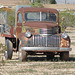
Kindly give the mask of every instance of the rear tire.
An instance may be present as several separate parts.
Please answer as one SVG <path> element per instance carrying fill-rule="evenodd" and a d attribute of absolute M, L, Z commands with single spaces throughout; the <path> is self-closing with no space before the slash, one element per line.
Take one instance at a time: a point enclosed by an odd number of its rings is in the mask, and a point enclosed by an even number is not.
<path fill-rule="evenodd" d="M 27 52 L 25 50 L 21 50 L 20 52 L 19 50 L 19 55 L 18 56 L 20 61 L 22 61 L 22 62 L 27 60 Z"/>
<path fill-rule="evenodd" d="M 12 59 L 13 52 L 12 49 L 13 48 L 12 45 L 11 41 L 7 39 L 6 41 L 7 51 L 5 51 L 4 56 L 5 54 L 5 59 Z"/>
<path fill-rule="evenodd" d="M 64 61 L 67 61 L 69 58 L 69 52 L 68 51 L 66 52 L 61 52 L 60 55 L 60 59 Z"/>

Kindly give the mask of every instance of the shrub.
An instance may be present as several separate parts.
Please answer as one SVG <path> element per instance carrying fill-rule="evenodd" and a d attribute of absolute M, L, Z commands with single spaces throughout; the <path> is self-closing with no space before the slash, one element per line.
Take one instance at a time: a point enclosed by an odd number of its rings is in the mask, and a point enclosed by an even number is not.
<path fill-rule="evenodd" d="M 75 25 L 75 15 L 72 14 L 75 12 L 69 11 L 63 11 L 62 13 L 61 11 L 59 15 L 60 19 L 59 19 L 61 24 L 62 20 L 61 19 L 63 16 L 65 19 L 62 24 L 62 29 L 64 32 L 65 28 L 70 27 L 74 27 Z"/>
<path fill-rule="evenodd" d="M 42 3 L 36 2 L 34 3 L 33 4 L 32 2 L 31 7 L 44 7 Z"/>
<path fill-rule="evenodd" d="M 52 4 L 56 4 L 56 1 L 54 0 L 50 0 L 51 5 Z"/>
<path fill-rule="evenodd" d="M 11 25 L 15 26 L 15 11 L 13 10 L 7 13 L 7 22 L 9 26 Z"/>

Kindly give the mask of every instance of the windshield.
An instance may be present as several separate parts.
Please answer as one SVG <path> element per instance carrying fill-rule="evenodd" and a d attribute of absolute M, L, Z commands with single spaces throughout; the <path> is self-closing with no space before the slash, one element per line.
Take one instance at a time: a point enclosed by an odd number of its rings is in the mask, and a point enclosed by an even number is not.
<path fill-rule="evenodd" d="M 52 13 L 44 12 L 28 12 L 26 13 L 25 14 L 25 20 L 28 21 L 43 21 L 56 22 L 56 14 Z"/>

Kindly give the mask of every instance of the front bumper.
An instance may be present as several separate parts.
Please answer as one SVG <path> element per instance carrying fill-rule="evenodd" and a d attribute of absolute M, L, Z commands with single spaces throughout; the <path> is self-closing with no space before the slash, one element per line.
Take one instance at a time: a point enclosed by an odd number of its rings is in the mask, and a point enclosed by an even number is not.
<path fill-rule="evenodd" d="M 60 51 L 58 52 L 63 51 L 71 51 L 72 49 L 73 48 L 68 48 L 62 47 L 64 48 L 54 47 L 21 47 L 21 50 L 30 51 Z"/>

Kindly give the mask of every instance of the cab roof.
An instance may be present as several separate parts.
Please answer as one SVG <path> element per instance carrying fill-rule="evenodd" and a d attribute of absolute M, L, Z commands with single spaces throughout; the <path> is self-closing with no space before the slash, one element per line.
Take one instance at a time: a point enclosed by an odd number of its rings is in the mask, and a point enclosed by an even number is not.
<path fill-rule="evenodd" d="M 37 7 L 39 8 L 31 7 L 23 7 L 19 9 L 18 12 L 42 12 L 40 11 L 44 12 L 48 12 L 57 13 L 59 12 L 55 9 L 51 8 L 41 8 Z"/>

